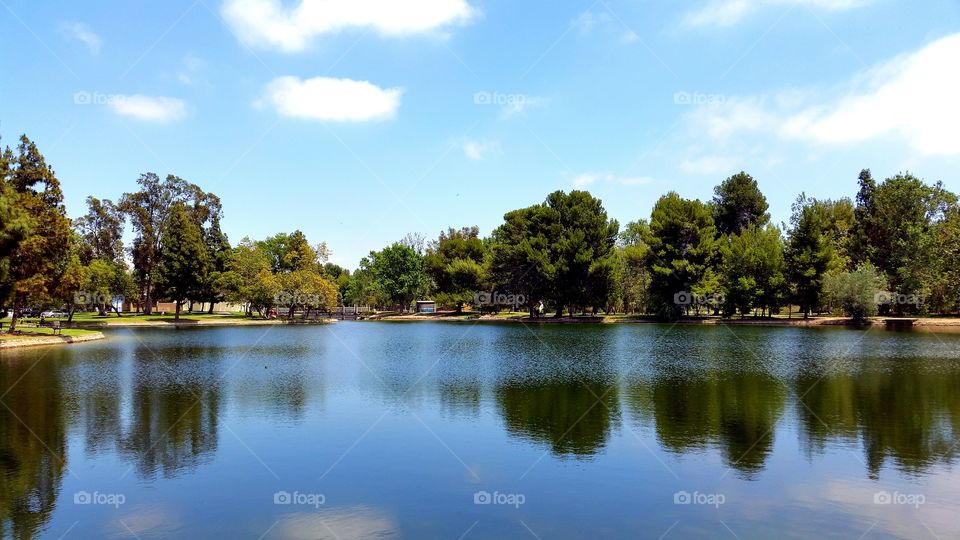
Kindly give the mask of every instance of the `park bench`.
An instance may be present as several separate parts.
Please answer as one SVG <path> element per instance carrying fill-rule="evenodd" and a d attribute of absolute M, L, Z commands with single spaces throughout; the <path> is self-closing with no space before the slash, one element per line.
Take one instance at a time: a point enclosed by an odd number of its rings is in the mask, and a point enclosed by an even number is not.
<path fill-rule="evenodd" d="M 52 329 L 54 335 L 62 333 L 61 321 L 41 321 L 39 324 L 40 327 L 47 327 Z"/>

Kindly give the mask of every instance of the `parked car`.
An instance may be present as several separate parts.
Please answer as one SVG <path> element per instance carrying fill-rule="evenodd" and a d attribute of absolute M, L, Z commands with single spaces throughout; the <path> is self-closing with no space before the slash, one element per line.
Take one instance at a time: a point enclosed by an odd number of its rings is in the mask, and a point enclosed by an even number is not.
<path fill-rule="evenodd" d="M 69 315 L 62 311 L 43 311 L 40 316 L 42 318 L 65 318 Z"/>

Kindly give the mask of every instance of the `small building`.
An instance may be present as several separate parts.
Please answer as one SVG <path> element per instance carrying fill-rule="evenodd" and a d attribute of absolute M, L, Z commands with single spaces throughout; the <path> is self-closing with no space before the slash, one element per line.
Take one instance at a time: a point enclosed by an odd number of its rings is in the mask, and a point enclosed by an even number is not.
<path fill-rule="evenodd" d="M 431 300 L 416 300 L 416 306 L 415 311 L 418 313 L 436 313 L 436 302 Z"/>

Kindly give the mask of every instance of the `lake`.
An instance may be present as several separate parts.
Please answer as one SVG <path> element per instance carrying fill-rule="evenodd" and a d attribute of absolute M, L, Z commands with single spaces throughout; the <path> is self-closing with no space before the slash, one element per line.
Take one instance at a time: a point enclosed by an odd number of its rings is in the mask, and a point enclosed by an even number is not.
<path fill-rule="evenodd" d="M 660 325 L 551 325 L 340 322 L 334 325 L 110 330 L 106 341 L 4 353 L 0 368 L 0 523 L 3 538 L 529 538 L 956 538 L 960 533 L 960 475 L 954 469 L 960 425 L 960 335 L 871 330 Z"/>

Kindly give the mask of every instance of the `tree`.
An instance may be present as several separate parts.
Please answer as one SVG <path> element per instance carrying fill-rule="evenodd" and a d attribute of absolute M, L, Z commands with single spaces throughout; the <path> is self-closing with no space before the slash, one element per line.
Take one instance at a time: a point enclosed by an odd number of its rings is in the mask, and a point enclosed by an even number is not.
<path fill-rule="evenodd" d="M 785 297 L 786 279 L 786 270 L 783 241 L 779 229 L 769 224 L 764 227 L 759 227 L 755 224 L 750 224 L 738 234 L 730 236 L 728 242 L 723 248 L 723 282 L 725 290 L 725 311 L 729 316 L 738 311 L 744 316 L 757 307 L 772 312 L 778 309 Z"/>
<path fill-rule="evenodd" d="M 458 313 L 462 310 L 464 303 L 468 302 L 478 290 L 485 278 L 484 262 L 487 251 L 485 244 L 479 237 L 479 228 L 474 226 L 459 229 L 449 228 L 446 232 L 441 232 L 439 238 L 427 246 L 424 261 L 427 272 L 435 284 L 436 299 L 441 303 L 455 305 Z"/>
<path fill-rule="evenodd" d="M 823 205 L 819 205 L 815 199 L 811 199 L 801 194 L 792 207 L 791 228 L 787 245 L 786 256 L 788 278 L 793 288 L 793 301 L 797 303 L 806 318 L 812 311 L 820 308 L 823 292 L 823 280 L 828 271 L 837 270 L 840 265 L 830 235 L 829 223 Z"/>
<path fill-rule="evenodd" d="M 246 305 L 246 313 L 250 316 L 255 310 L 264 316 L 274 304 L 276 295 L 280 292 L 280 286 L 271 270 L 271 257 L 264 249 L 262 243 L 253 241 L 245 236 L 239 244 L 230 251 L 226 265 L 226 271 L 219 276 L 216 283 L 219 294 L 229 301 Z"/>
<path fill-rule="evenodd" d="M 221 208 L 219 198 L 176 176 L 170 174 L 162 181 L 156 173 L 143 173 L 137 181 L 140 187 L 139 191 L 122 195 L 118 208 L 129 217 L 136 235 L 131 251 L 135 272 L 144 300 L 144 312 L 148 314 L 152 311 L 154 271 L 158 261 L 164 226 L 172 209 L 178 202 L 184 206 L 184 210 L 200 229 L 209 221 L 220 216 Z"/>
<path fill-rule="evenodd" d="M 556 211 L 559 226 L 555 229 L 558 234 L 554 239 L 550 249 L 554 263 L 555 272 L 551 290 L 557 309 L 557 317 L 562 316 L 563 306 L 580 307 L 606 305 L 612 290 L 612 277 L 614 266 L 611 260 L 619 229 L 618 221 L 609 219 L 601 201 L 585 191 L 574 190 L 567 194 L 561 191 L 554 192 L 547 197 L 546 206 Z"/>
<path fill-rule="evenodd" d="M 20 140 L 15 158 L 8 148 L 4 153 L 4 193 L 13 199 L 14 205 L 22 211 L 23 217 L 17 219 L 17 226 L 27 225 L 21 231 L 30 231 L 9 254 L 9 277 L 12 290 L 14 311 L 9 331 L 15 332 L 20 309 L 31 299 L 41 304 L 50 303 L 57 294 L 56 287 L 67 268 L 64 262 L 69 260 L 71 236 L 70 221 L 66 216 L 60 184 L 55 174 L 33 142 L 23 135 Z"/>
<path fill-rule="evenodd" d="M 371 252 L 369 256 L 361 261 L 361 268 L 369 270 L 376 285 L 388 301 L 404 310 L 419 296 L 425 293 L 430 288 L 430 280 L 426 273 L 422 256 L 413 248 L 407 245 L 397 242 L 377 252 Z"/>
<path fill-rule="evenodd" d="M 628 223 L 620 235 L 616 252 L 617 269 L 616 274 L 616 282 L 617 286 L 616 297 L 624 313 L 638 312 L 646 309 L 649 303 L 649 294 L 650 276 L 646 263 L 649 252 L 649 247 L 643 239 L 649 236 L 649 225 L 645 219 L 634 222 Z"/>
<path fill-rule="evenodd" d="M 707 290 L 702 286 L 713 282 L 714 273 L 710 270 L 716 263 L 719 252 L 715 226 L 709 208 L 699 200 L 684 199 L 675 192 L 670 192 L 659 199 L 653 209 L 646 241 L 650 249 L 646 261 L 651 280 L 650 291 L 657 312 L 663 317 L 675 318 L 681 315 L 685 306 L 676 302 L 685 294 L 689 295 L 697 286 L 699 290 Z"/>
<path fill-rule="evenodd" d="M 101 200 L 89 195 L 86 200 L 88 208 L 87 214 L 75 220 L 74 225 L 81 237 L 82 245 L 80 256 L 82 264 L 89 265 L 93 260 L 114 261 L 120 261 L 123 257 L 123 243 L 122 238 L 125 219 L 124 214 L 108 199 Z"/>
<path fill-rule="evenodd" d="M 931 187 L 909 173 L 902 173 L 887 179 L 877 186 L 869 176 L 869 170 L 861 174 L 861 189 L 858 195 L 856 238 L 858 242 L 867 244 L 857 246 L 858 262 L 862 260 L 871 263 L 886 276 L 890 286 L 897 294 L 923 296 L 931 291 L 929 270 L 936 260 L 935 243 L 930 236 L 952 207 L 956 207 L 957 197 L 945 189 L 939 181 Z"/>
<path fill-rule="evenodd" d="M 210 263 L 200 227 L 189 213 L 186 205 L 182 202 L 175 202 L 170 210 L 161 230 L 162 241 L 157 262 L 157 292 L 170 298 L 176 305 L 175 320 L 179 320 L 182 305 L 184 301 L 199 294 L 202 284 L 201 276 L 205 274 Z"/>
<path fill-rule="evenodd" d="M 315 268 L 325 262 L 329 256 L 329 251 L 324 243 L 312 247 L 303 232 L 297 230 L 292 233 L 279 233 L 260 242 L 260 246 L 269 257 L 272 271 L 278 273 Z"/>
<path fill-rule="evenodd" d="M 209 263 L 206 273 L 201 277 L 200 294 L 199 299 L 208 303 L 208 313 L 213 313 L 215 304 L 224 298 L 216 284 L 220 277 L 226 270 L 231 251 L 229 241 L 225 233 L 221 230 L 219 217 L 213 217 L 210 226 L 202 233 Z"/>
<path fill-rule="evenodd" d="M 725 235 L 735 235 L 739 233 L 752 223 L 762 227 L 769 221 L 768 206 L 766 199 L 759 189 L 757 182 L 746 172 L 741 172 L 727 178 L 720 185 L 716 186 L 712 206 L 713 215 L 718 234 Z"/>
<path fill-rule="evenodd" d="M 0 152 L 0 305 L 4 305 L 8 299 L 12 290 L 12 284 L 9 279 L 10 265 L 10 258 L 16 251 L 22 241 L 28 236 L 30 229 L 30 218 L 19 204 L 19 195 L 12 186 L 12 168 L 13 154 L 9 147 Z"/>
<path fill-rule="evenodd" d="M 498 281 L 513 292 L 525 296 L 532 316 L 536 313 L 533 306 L 543 299 L 551 299 L 556 309 L 556 317 L 562 316 L 565 308 L 606 306 L 614 290 L 613 279 L 616 268 L 613 258 L 619 226 L 616 220 L 610 220 L 600 200 L 593 197 L 587 192 L 574 190 L 568 194 L 561 191 L 552 192 L 542 204 L 510 212 L 505 215 L 505 223 L 494 232 L 491 248 L 491 271 L 494 281 Z"/>
<path fill-rule="evenodd" d="M 500 287 L 506 288 L 506 292 L 524 296 L 527 302 L 527 306 L 532 317 L 537 315 L 536 305 L 551 294 L 555 275 L 557 271 L 551 250 L 555 238 L 559 236 L 559 216 L 556 210 L 541 204 L 509 212 L 504 215 L 504 223 L 493 232 L 491 247 L 491 279 Z"/>
<path fill-rule="evenodd" d="M 861 322 L 872 316 L 876 315 L 878 310 L 878 296 L 886 287 L 885 281 L 882 275 L 869 263 L 865 263 L 853 271 L 828 275 L 825 280 L 825 289 L 830 299 L 856 321 Z"/>

